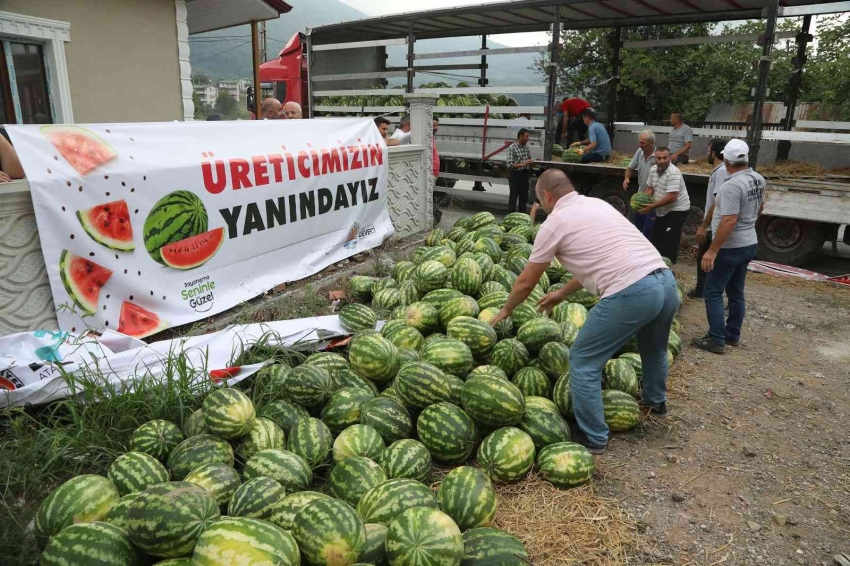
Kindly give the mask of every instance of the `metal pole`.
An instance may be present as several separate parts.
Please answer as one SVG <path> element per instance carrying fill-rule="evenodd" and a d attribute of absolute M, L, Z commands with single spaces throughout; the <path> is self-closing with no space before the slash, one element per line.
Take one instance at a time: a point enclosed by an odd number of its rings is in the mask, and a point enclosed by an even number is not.
<path fill-rule="evenodd" d="M 795 115 L 803 77 L 803 69 L 807 58 L 806 53 L 807 45 L 814 37 L 809 33 L 812 15 L 804 16 L 802 27 L 796 38 L 797 46 L 797 52 L 794 61 L 794 68 L 792 72 L 788 96 L 786 103 L 786 115 L 784 121 L 783 127 L 785 131 L 791 131 L 795 124 Z M 777 161 L 787 160 L 789 156 L 791 145 L 790 141 L 783 140 L 778 143 Z"/>
<path fill-rule="evenodd" d="M 307 106 L 307 115 L 311 120 L 314 116 L 314 104 L 313 91 L 312 74 L 313 52 L 313 48 L 311 30 L 308 29 L 306 35 L 307 78 L 307 100 L 305 101 Z"/>
<path fill-rule="evenodd" d="M 617 96 L 618 84 L 619 86 L 621 59 L 620 55 L 622 44 L 622 27 L 616 27 L 612 32 L 611 38 L 612 54 L 612 74 L 609 82 L 607 122 L 607 127 L 612 143 L 614 136 L 614 125 L 616 116 Z"/>
<path fill-rule="evenodd" d="M 753 124 L 748 135 L 748 143 L 750 147 L 750 155 L 749 164 L 754 169 L 757 165 L 758 156 L 764 119 L 763 112 L 767 89 L 769 74 L 772 62 L 772 52 L 774 44 L 776 25 L 780 0 L 772 0 L 768 7 L 767 19 L 764 38 L 763 54 L 759 61 L 759 75 L 757 83 L 753 108 Z"/>
<path fill-rule="evenodd" d="M 554 20 L 552 26 L 552 40 L 550 49 L 548 85 L 547 112 L 545 125 L 544 160 L 551 160 L 552 148 L 554 143 L 556 123 L 555 117 L 556 113 L 556 103 L 558 71 L 558 57 L 560 49 L 560 37 L 561 7 L 557 6 L 554 13 Z"/>
<path fill-rule="evenodd" d="M 415 40 L 414 23 L 412 20 L 409 25 L 408 40 L 407 67 L 407 80 L 406 93 L 414 93 L 414 84 L 413 84 L 415 72 L 414 71 L 415 54 L 414 49 Z"/>
<path fill-rule="evenodd" d="M 252 57 L 253 55 L 253 78 L 255 98 L 255 119 L 260 119 L 260 112 L 262 104 L 262 97 L 259 66 L 260 68 L 260 48 L 258 34 L 258 23 L 252 20 L 251 25 Z"/>
<path fill-rule="evenodd" d="M 479 86 L 483 87 L 487 87 L 487 56 L 482 54 L 481 59 L 481 68 L 480 73 Z M 482 35 L 482 45 L 481 50 L 488 49 L 487 44 L 487 35 Z"/>

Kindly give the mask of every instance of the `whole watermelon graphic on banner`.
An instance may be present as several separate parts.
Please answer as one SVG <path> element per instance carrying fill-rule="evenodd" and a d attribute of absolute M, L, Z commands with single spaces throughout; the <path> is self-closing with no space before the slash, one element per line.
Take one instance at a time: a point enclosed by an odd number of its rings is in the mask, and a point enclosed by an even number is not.
<path fill-rule="evenodd" d="M 338 261 L 377 246 L 393 233 L 387 203 L 388 150 L 370 119 L 333 119 L 325 120 L 24 126 L 7 127 L 30 184 L 44 258 L 61 329 L 78 333 L 87 328 L 115 330 L 138 338 L 217 314 L 283 283 L 305 278 Z"/>

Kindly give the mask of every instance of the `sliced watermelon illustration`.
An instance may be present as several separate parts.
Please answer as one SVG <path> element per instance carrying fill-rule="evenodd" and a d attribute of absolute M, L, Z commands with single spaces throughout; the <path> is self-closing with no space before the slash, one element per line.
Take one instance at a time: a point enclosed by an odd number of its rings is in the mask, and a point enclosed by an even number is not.
<path fill-rule="evenodd" d="M 112 275 L 112 271 L 100 265 L 85 258 L 75 255 L 67 250 L 62 250 L 59 266 L 62 283 L 72 300 L 87 314 L 91 315 L 95 314 L 98 304 L 99 292 Z"/>
<path fill-rule="evenodd" d="M 97 242 L 108 248 L 120 251 L 131 251 L 135 249 L 133 238 L 133 232 L 127 202 L 123 200 L 109 202 L 84 210 L 78 210 L 76 214 L 85 232 Z"/>
<path fill-rule="evenodd" d="M 99 166 L 111 160 L 117 156 L 117 151 L 98 135 L 84 128 L 77 126 L 63 126 L 50 125 L 41 127 L 40 131 L 56 148 L 72 167 L 83 176 Z"/>
<path fill-rule="evenodd" d="M 178 269 L 185 270 L 196 268 L 210 260 L 215 255 L 222 245 L 224 240 L 224 228 L 222 227 L 163 246 L 160 251 L 163 260 L 167 266 Z"/>
<path fill-rule="evenodd" d="M 143 338 L 161 331 L 168 327 L 168 323 L 159 318 L 156 314 L 128 301 L 123 301 L 121 308 L 119 322 L 118 332 L 136 338 Z"/>

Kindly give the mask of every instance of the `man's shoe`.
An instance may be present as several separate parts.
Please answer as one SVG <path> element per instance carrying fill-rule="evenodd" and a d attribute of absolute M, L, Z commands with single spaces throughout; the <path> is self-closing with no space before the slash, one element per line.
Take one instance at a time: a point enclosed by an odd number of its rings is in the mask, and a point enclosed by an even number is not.
<path fill-rule="evenodd" d="M 588 449 L 589 452 L 594 455 L 603 455 L 606 450 L 606 445 L 600 445 L 593 443 L 587 438 L 585 434 L 579 431 L 573 438 L 572 440 Z"/>
<path fill-rule="evenodd" d="M 694 346 L 700 349 L 716 354 L 723 354 L 725 351 L 725 346 L 717 344 L 707 336 L 704 336 L 699 338 L 694 338 L 691 343 Z"/>
<path fill-rule="evenodd" d="M 726 341 L 726 346 L 736 347 L 734 348 L 736 348 L 740 346 L 741 344 L 740 340 L 736 341 L 732 341 L 728 339 Z"/>
<path fill-rule="evenodd" d="M 702 300 L 703 298 L 703 292 L 696 289 L 692 289 L 686 293 L 686 296 L 691 299 Z"/>
<path fill-rule="evenodd" d="M 657 418 L 662 419 L 667 417 L 669 413 L 667 407 L 666 402 L 659 405 L 655 406 L 646 405 L 641 402 L 640 406 L 643 416 L 651 416 Z"/>

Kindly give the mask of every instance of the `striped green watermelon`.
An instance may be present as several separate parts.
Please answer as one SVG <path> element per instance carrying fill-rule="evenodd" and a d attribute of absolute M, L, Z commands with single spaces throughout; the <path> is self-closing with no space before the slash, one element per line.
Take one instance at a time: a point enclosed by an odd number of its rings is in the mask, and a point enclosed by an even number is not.
<path fill-rule="evenodd" d="M 504 427 L 496 430 L 487 436 L 479 447 L 477 455 L 477 463 L 493 481 L 501 481 L 510 482 L 517 481 L 526 476 L 533 466 L 536 452 L 533 440 L 528 434 L 517 428 L 511 427 Z"/>
<path fill-rule="evenodd" d="M 422 254 L 422 263 L 429 261 L 436 261 L 444 265 L 447 269 L 452 267 L 457 259 L 455 251 L 452 247 L 440 245 L 432 248 L 427 248 Z"/>
<path fill-rule="evenodd" d="M 478 301 L 478 305 L 481 310 L 484 310 L 492 308 L 496 309 L 500 309 L 504 307 L 510 294 L 505 291 L 496 290 L 480 297 Z"/>
<path fill-rule="evenodd" d="M 499 378 L 507 381 L 508 379 L 507 374 L 499 367 L 492 365 L 482 365 L 484 366 L 479 366 L 472 370 L 467 377 L 467 381 L 480 376 L 487 376 Z"/>
<path fill-rule="evenodd" d="M 459 566 L 463 555 L 463 542 L 460 529 L 450 517 L 439 510 L 427 507 L 417 507 L 406 510 L 389 523 L 386 544 L 386 550 L 389 563 L 393 566 Z"/>
<path fill-rule="evenodd" d="M 424 337 L 422 333 L 414 327 L 407 324 L 406 320 L 400 320 L 398 321 L 388 321 L 395 323 L 400 323 L 400 326 L 390 327 L 392 328 L 383 335 L 398 348 L 404 348 L 418 350 L 424 342 Z M 423 302 L 418 304 L 426 305 Z M 417 314 L 422 314 L 419 310 Z"/>
<path fill-rule="evenodd" d="M 172 558 L 163 560 L 155 563 L 154 566 L 195 566 L 194 560 L 190 557 L 182 557 L 178 558 Z"/>
<path fill-rule="evenodd" d="M 641 413 L 637 401 L 630 394 L 617 390 L 602 390 L 602 397 L 605 421 L 611 431 L 618 432 L 630 430 L 640 422 Z"/>
<path fill-rule="evenodd" d="M 444 238 L 440 243 L 441 246 L 445 246 L 451 249 L 456 255 L 457 251 L 457 243 L 447 238 Z"/>
<path fill-rule="evenodd" d="M 276 524 L 275 517 L 281 506 L 281 501 L 286 495 L 285 490 L 281 484 L 273 479 L 265 477 L 256 477 L 246 481 L 235 490 L 229 502 L 227 511 L 227 515 L 259 519 Z"/>
<path fill-rule="evenodd" d="M 671 328 L 668 340 L 668 348 L 672 353 L 674 357 L 679 355 L 682 349 L 682 341 L 678 334 L 673 330 Z"/>
<path fill-rule="evenodd" d="M 292 492 L 304 490 L 312 483 L 312 471 L 310 466 L 304 459 L 289 451 L 276 449 L 267 449 L 254 454 L 246 463 L 243 470 L 243 475 L 246 480 L 258 477 L 268 477 L 279 482 L 287 492 Z"/>
<path fill-rule="evenodd" d="M 475 214 L 469 217 L 467 223 L 463 227 L 470 231 L 477 230 L 491 224 L 495 224 L 496 222 L 495 216 L 489 212 L 484 211 Z"/>
<path fill-rule="evenodd" d="M 358 301 L 365 302 L 371 301 L 373 289 L 376 281 L 374 277 L 359 275 L 355 275 L 349 279 L 349 291 L 353 299 Z"/>
<path fill-rule="evenodd" d="M 639 353 L 625 353 L 619 356 L 618 359 L 623 360 L 629 363 L 634 371 L 638 380 L 642 380 L 642 360 Z"/>
<path fill-rule="evenodd" d="M 304 363 L 304 365 L 321 367 L 329 373 L 332 379 L 338 382 L 341 378 L 341 374 L 346 370 L 351 369 L 345 357 L 339 354 L 331 352 L 315 352 L 308 357 Z"/>
<path fill-rule="evenodd" d="M 373 288 L 373 294 L 381 291 L 387 289 L 397 289 L 399 285 L 398 281 L 391 277 L 385 277 L 377 280 Z"/>
<path fill-rule="evenodd" d="M 319 366 L 302 364 L 301 366 L 294 368 L 288 372 L 282 386 L 282 390 L 288 400 L 307 408 L 323 406 L 330 398 L 337 387 L 327 370 Z"/>
<path fill-rule="evenodd" d="M 222 510 L 226 510 L 228 504 L 236 490 L 240 486 L 242 482 L 238 472 L 233 468 L 224 464 L 217 463 L 213 463 L 198 467 L 185 477 L 184 482 L 195 484 L 203 488 L 212 495 L 216 502 Z"/>
<path fill-rule="evenodd" d="M 501 239 L 505 233 L 504 228 L 494 224 L 485 226 L 474 231 L 472 235 L 473 236 L 473 240 L 477 242 L 484 238 L 490 238 L 496 241 L 497 244 L 500 243 Z"/>
<path fill-rule="evenodd" d="M 506 259 L 509 261 L 515 258 L 523 258 L 528 259 L 533 251 L 533 246 L 529 243 L 524 243 L 513 247 L 506 255 Z"/>
<path fill-rule="evenodd" d="M 585 289 L 580 289 L 579 291 L 567 297 L 566 301 L 580 304 L 589 309 L 599 302 L 599 297 L 590 293 Z"/>
<path fill-rule="evenodd" d="M 468 234 L 458 242 L 456 248 L 456 253 L 461 254 L 471 252 L 475 252 L 475 241 L 472 236 L 472 234 Z"/>
<path fill-rule="evenodd" d="M 681 334 L 681 325 L 680 321 L 676 318 L 674 316 L 674 318 L 671 325 L 671 330 L 672 330 L 678 334 Z"/>
<path fill-rule="evenodd" d="M 309 417 L 309 413 L 304 408 L 299 405 L 282 400 L 277 400 L 259 408 L 260 415 L 273 421 L 280 426 L 283 431 L 285 436 L 289 434 L 291 429 L 300 419 Z"/>
<path fill-rule="evenodd" d="M 398 288 L 389 288 L 374 292 L 372 303 L 372 307 L 379 318 L 385 318 L 387 314 L 400 305 L 400 294 Z"/>
<path fill-rule="evenodd" d="M 484 237 L 476 241 L 475 250 L 479 253 L 487 255 L 492 262 L 496 263 L 500 261 L 502 256 L 502 250 L 500 247 L 498 242 L 492 237 Z"/>
<path fill-rule="evenodd" d="M 523 237 L 526 242 L 530 242 L 533 234 L 533 230 L 530 224 L 515 227 L 511 229 L 510 233 L 519 235 Z"/>
<path fill-rule="evenodd" d="M 636 398 L 638 391 L 638 378 L 630 362 L 622 359 L 614 359 L 607 362 L 603 371 L 602 388 L 622 391 Z"/>
<path fill-rule="evenodd" d="M 413 280 L 409 280 L 400 284 L 398 291 L 399 291 L 399 306 L 406 306 L 415 303 L 421 299 L 422 294 L 419 290 L 417 283 Z"/>
<path fill-rule="evenodd" d="M 419 439 L 428 449 L 434 459 L 446 464 L 457 464 L 466 460 L 472 451 L 476 440 L 476 427 L 470 416 L 459 407 L 450 403 L 445 402 L 432 405 L 422 411 L 417 420 L 417 431 Z"/>
<path fill-rule="evenodd" d="M 436 366 L 445 372 L 463 378 L 471 371 L 474 366 L 473 356 L 469 347 L 463 342 L 450 338 L 439 338 L 425 343 L 420 352 L 422 360 Z"/>
<path fill-rule="evenodd" d="M 571 322 L 567 321 L 559 323 L 561 330 L 561 342 L 568 347 L 572 347 L 579 334 L 579 328 Z"/>
<path fill-rule="evenodd" d="M 394 279 L 400 283 L 408 279 L 408 277 L 416 267 L 412 262 L 408 261 L 400 261 L 394 265 L 391 271 L 391 275 Z"/>
<path fill-rule="evenodd" d="M 329 493 L 336 498 L 344 501 L 353 507 L 356 507 L 361 497 L 371 488 L 388 480 L 382 467 L 369 458 L 356 456 L 346 458 L 335 464 L 328 478 Z"/>
<path fill-rule="evenodd" d="M 584 446 L 570 442 L 562 442 L 547 446 L 540 451 L 537 458 L 537 466 L 543 478 L 559 488 L 571 488 L 587 483 L 591 478 L 594 472 L 594 457 Z"/>
<path fill-rule="evenodd" d="M 568 271 L 562 276 L 560 282 L 565 284 L 572 280 L 574 277 L 572 273 Z"/>
<path fill-rule="evenodd" d="M 287 450 L 293 454 L 301 458 L 314 470 L 324 466 L 329 463 L 333 437 L 332 432 L 324 422 L 316 418 L 309 417 L 301 420 L 291 429 L 287 444 Z"/>
<path fill-rule="evenodd" d="M 361 388 L 342 388 L 333 393 L 330 400 L 323 408 L 321 414 L 321 419 L 334 434 L 338 434 L 349 426 L 359 423 L 362 405 L 376 396 L 372 392 Z"/>
<path fill-rule="evenodd" d="M 366 532 L 366 544 L 362 555 L 358 564 L 369 564 L 377 566 L 388 566 L 385 545 L 388 528 L 384 525 L 372 523 L 365 524 Z"/>
<path fill-rule="evenodd" d="M 505 426 L 518 423 L 525 409 L 523 394 L 515 385 L 502 378 L 491 375 L 479 374 L 465 383 L 461 395 L 463 407 L 474 419 L 483 424 L 495 427 Z"/>
<path fill-rule="evenodd" d="M 465 258 L 457 261 L 451 274 L 452 287 L 457 290 L 466 295 L 476 295 L 484 279 L 480 265 L 473 258 Z"/>
<path fill-rule="evenodd" d="M 542 370 L 531 367 L 526 367 L 521 369 L 513 376 L 512 381 L 522 395 L 546 397 L 550 396 L 552 385 L 547 375 Z"/>
<path fill-rule="evenodd" d="M 184 190 L 178 190 L 170 193 L 158 201 L 149 212 L 144 223 L 143 234 L 143 240 L 147 251 L 156 262 L 165 265 L 160 252 L 164 246 L 175 243 L 188 238 L 202 234 L 208 230 L 208 220 L 206 208 L 200 198 L 194 193 Z"/>
<path fill-rule="evenodd" d="M 124 496 L 117 502 L 101 520 L 107 523 L 127 531 L 127 511 L 130 505 L 141 492 L 135 492 Z"/>
<path fill-rule="evenodd" d="M 520 326 L 517 332 L 517 340 L 523 343 L 530 352 L 537 352 L 546 344 L 550 342 L 558 342 L 561 337 L 561 328 L 555 321 L 545 318 L 536 318 L 526 322 Z"/>
<path fill-rule="evenodd" d="M 561 323 L 566 322 L 570 322 L 580 329 L 584 324 L 586 320 L 588 312 L 584 306 L 578 303 L 572 302 L 563 302 L 556 306 L 552 313 L 552 318 L 557 322 Z"/>
<path fill-rule="evenodd" d="M 446 234 L 446 238 L 456 243 L 461 239 L 467 234 L 467 230 L 459 226 L 455 226 Z"/>
<path fill-rule="evenodd" d="M 249 431 L 244 437 L 240 438 L 236 451 L 242 461 L 246 460 L 261 450 L 272 448 L 284 448 L 285 444 L 285 434 L 279 425 L 269 418 L 258 417 L 254 421 Z"/>
<path fill-rule="evenodd" d="M 544 274 L 541 276 L 541 280 L 531 291 L 525 302 L 526 303 L 532 306 L 537 310 L 537 304 L 545 295 L 545 291 L 543 285 L 542 286 Z M 545 317 L 542 313 L 539 317 Z"/>
<path fill-rule="evenodd" d="M 113 525 L 103 522 L 84 522 L 70 526 L 51 538 L 40 558 L 40 565 L 45 566 L 136 566 L 142 562 L 142 556 L 132 544 L 126 531 Z"/>
<path fill-rule="evenodd" d="M 412 257 L 412 262 L 417 266 L 424 262 L 424 256 L 428 249 L 428 248 L 424 246 L 419 246 L 421 247 L 416 248 Z"/>
<path fill-rule="evenodd" d="M 375 383 L 361 376 L 349 368 L 339 372 L 337 379 L 340 388 L 357 388 L 364 389 L 370 392 L 374 395 L 378 395 L 379 391 Z"/>
<path fill-rule="evenodd" d="M 34 533 L 39 547 L 43 548 L 50 538 L 74 523 L 102 520 L 114 505 L 118 503 L 120 495 L 114 484 L 107 478 L 97 475 L 81 475 L 66 481 L 50 493 L 42 502 L 35 516 L 34 525 Z"/>
<path fill-rule="evenodd" d="M 166 468 L 154 457 L 142 452 L 128 452 L 117 457 L 110 466 L 107 475 L 122 496 L 131 493 L 142 491 L 151 485 L 168 481 L 169 474 Z"/>
<path fill-rule="evenodd" d="M 203 487 L 187 482 L 168 482 L 152 486 L 143 491 L 129 506 L 127 516 L 128 533 L 132 542 L 147 554 L 168 558 L 184 556 L 192 552 L 198 538 L 202 533 L 220 518 L 219 508 L 214 498 Z"/>
<path fill-rule="evenodd" d="M 414 349 L 402 347 L 397 349 L 397 358 L 399 362 L 400 366 L 408 362 L 415 361 L 419 361 L 420 359 L 419 351 Z M 424 338 L 423 343 L 424 345 Z"/>
<path fill-rule="evenodd" d="M 130 451 L 146 453 L 160 461 L 166 461 L 168 456 L 177 445 L 184 440 L 184 436 L 179 427 L 169 421 L 161 420 L 152 420 L 143 424 L 134 431 L 129 442 Z"/>
<path fill-rule="evenodd" d="M 483 283 L 479 289 L 478 295 L 479 299 L 485 296 L 490 293 L 497 292 L 503 292 L 508 291 L 501 283 L 491 280 Z"/>
<path fill-rule="evenodd" d="M 471 296 L 462 295 L 462 296 L 451 299 L 446 302 L 440 310 L 439 315 L 439 321 L 442 329 L 446 329 L 449 323 L 456 318 L 462 316 L 477 317 L 480 311 L 478 303 Z"/>
<path fill-rule="evenodd" d="M 526 398 L 526 409 L 534 409 L 551 411 L 558 413 L 560 412 L 555 402 L 548 398 L 531 396 Z"/>
<path fill-rule="evenodd" d="M 425 482 L 430 474 L 432 459 L 429 451 L 421 442 L 410 439 L 402 439 L 392 443 L 379 457 L 379 462 L 389 479 L 408 479 L 421 482 Z"/>
<path fill-rule="evenodd" d="M 442 288 L 429 292 L 422 298 L 422 302 L 427 303 L 436 308 L 438 312 L 442 309 L 443 305 L 452 299 L 464 296 L 461 292 L 454 289 L 450 289 Z"/>
<path fill-rule="evenodd" d="M 445 476 L 440 484 L 437 498 L 440 505 L 440 509 L 451 517 L 462 531 L 473 528 L 489 526 L 494 520 L 497 508 L 496 494 L 491 481 L 481 470 L 466 466 L 462 466 L 454 469 Z"/>
<path fill-rule="evenodd" d="M 521 244 L 526 244 L 528 240 L 523 236 L 519 234 L 509 232 L 504 234 L 500 243 L 501 249 L 506 252 L 511 250 L 514 247 Z"/>
<path fill-rule="evenodd" d="M 482 286 L 486 283 L 493 282 L 491 281 L 495 267 L 494 263 L 490 256 L 484 253 L 474 253 L 472 259 L 474 259 L 481 269 L 482 277 Z M 480 286 L 476 294 L 476 296 L 481 293 Z"/>
<path fill-rule="evenodd" d="M 569 360 L 569 348 L 564 344 L 557 342 L 551 342 L 544 345 L 540 350 L 538 357 L 541 366 L 550 379 L 554 380 L 563 374 L 568 372 L 570 367 Z"/>
<path fill-rule="evenodd" d="M 553 259 L 549 267 L 546 268 L 545 272 L 550 282 L 560 282 L 561 278 L 568 272 L 563 266 L 557 259 Z"/>
<path fill-rule="evenodd" d="M 638 212 L 647 206 L 654 203 L 654 197 L 643 191 L 638 191 L 631 197 L 630 202 L 630 206 L 634 212 Z"/>
<path fill-rule="evenodd" d="M 513 288 L 517 278 L 517 275 L 503 267 L 498 266 L 494 269 L 493 280 L 502 284 L 508 291 Z"/>
<path fill-rule="evenodd" d="M 529 555 L 522 542 L 511 534 L 492 527 L 481 527 L 463 532 L 464 553 L 461 566 L 523 566 L 531 564 Z"/>
<path fill-rule="evenodd" d="M 343 431 L 334 441 L 332 450 L 334 463 L 337 463 L 349 457 L 356 456 L 362 456 L 375 460 L 379 459 L 380 455 L 386 447 L 384 442 L 378 431 L 367 425 L 356 424 L 349 427 Z"/>
<path fill-rule="evenodd" d="M 529 360 L 529 354 L 527 349 L 518 339 L 503 339 L 496 344 L 490 354 L 489 359 L 490 364 L 502 369 L 509 378 L 522 368 L 525 367 Z"/>
<path fill-rule="evenodd" d="M 446 234 L 445 231 L 439 228 L 435 228 L 428 233 L 425 240 L 425 245 L 430 247 L 437 246 L 442 239 L 444 239 Z"/>
<path fill-rule="evenodd" d="M 543 318 L 543 315 L 538 311 L 535 303 L 529 300 L 528 300 L 518 305 L 512 312 L 511 316 L 518 335 L 518 330 L 529 321 Z"/>
<path fill-rule="evenodd" d="M 206 433 L 206 427 L 204 422 L 203 409 L 198 409 L 193 412 L 184 420 L 182 430 L 184 437 L 186 438 L 197 435 Z"/>
<path fill-rule="evenodd" d="M 389 398 L 397 401 L 403 405 L 403 402 L 397 392 L 394 388 L 390 386 L 384 389 L 378 396 L 384 398 Z"/>
<path fill-rule="evenodd" d="M 428 303 L 420 301 L 409 305 L 405 311 L 405 316 L 404 321 L 407 325 L 416 329 L 426 335 L 437 330 L 439 323 L 439 314 L 437 309 L 432 305 Z"/>
<path fill-rule="evenodd" d="M 350 343 L 348 349 L 350 365 L 357 373 L 377 383 L 382 383 L 388 381 L 394 377 L 398 371 L 398 361 L 396 357 L 396 349 L 391 342 L 378 334 L 359 337 Z"/>
<path fill-rule="evenodd" d="M 501 224 L 506 230 L 510 230 L 515 227 L 521 225 L 526 225 L 530 226 L 532 224 L 532 220 L 531 216 L 523 212 L 512 212 L 504 216 Z"/>
<path fill-rule="evenodd" d="M 461 406 L 462 402 L 461 395 L 465 382 L 456 376 L 449 374 L 445 374 L 449 382 L 451 392 L 449 402 L 458 406 Z"/>
<path fill-rule="evenodd" d="M 254 403 L 268 402 L 278 399 L 281 395 L 281 388 L 287 373 L 291 370 L 291 366 L 286 363 L 271 363 L 262 368 L 253 379 L 255 392 L 253 396 Z"/>
<path fill-rule="evenodd" d="M 212 463 L 222 463 L 232 467 L 234 463 L 234 452 L 230 444 L 225 440 L 210 434 L 203 434 L 188 438 L 178 445 L 170 454 L 167 463 L 172 479 L 181 480 L 193 470 L 205 464 Z"/>
<path fill-rule="evenodd" d="M 509 258 L 506 265 L 507 269 L 517 275 L 521 274 L 527 265 L 528 263 L 528 259 L 519 255 L 514 256 Z"/>
<path fill-rule="evenodd" d="M 553 389 L 553 393 L 552 397 L 562 416 L 567 417 L 572 415 L 572 411 L 569 381 L 569 375 L 567 372 L 557 380 Z"/>
<path fill-rule="evenodd" d="M 544 447 L 553 444 L 570 440 L 570 430 L 568 424 L 559 412 L 557 407 L 546 398 L 538 397 L 526 397 L 526 411 L 517 427 L 527 433 L 532 439 L 538 451 Z M 550 403 L 551 407 L 541 402 Z M 532 400 L 536 400 L 532 406 Z"/>
<path fill-rule="evenodd" d="M 365 523 L 375 523 L 387 525 L 391 520 L 406 510 L 414 507 L 425 506 L 434 508 L 438 506 L 436 499 L 429 487 L 415 480 L 399 478 L 401 479 L 391 479 L 368 490 L 361 498 L 357 506 L 357 512 Z"/>
<path fill-rule="evenodd" d="M 400 328 L 406 327 L 407 325 L 404 320 L 391 319 L 385 322 L 381 328 L 380 333 L 383 337 L 388 338 L 389 334 L 393 331 Z"/>
<path fill-rule="evenodd" d="M 331 497 L 323 493 L 312 491 L 298 491 L 287 496 L 281 500 L 279 507 L 275 515 L 275 524 L 288 531 L 292 531 L 295 524 L 295 519 L 299 511 L 308 504 L 316 500 L 331 499 Z"/>
<path fill-rule="evenodd" d="M 424 294 L 437 289 L 443 286 L 449 274 L 447 267 L 438 261 L 428 260 L 418 266 L 414 276 L 415 280 L 420 292 Z"/>
<path fill-rule="evenodd" d="M 499 340 L 503 339 L 513 337 L 514 331 L 512 318 L 509 316 L 499 321 L 494 327 L 493 327 Z M 500 311 L 500 309 L 493 307 L 481 310 L 477 319 L 489 325 Z"/>
<path fill-rule="evenodd" d="M 292 535 L 278 526 L 262 520 L 243 517 L 223 517 L 207 529 L 198 539 L 193 554 L 193 563 L 198 566 L 220 566 L 224 564 L 241 564 L 279 566 L 299 566 L 301 562 L 298 545 Z"/>
<path fill-rule="evenodd" d="M 403 404 L 397 400 L 383 397 L 379 397 L 370 400 L 362 405 L 360 415 L 360 423 L 372 427 L 379 432 L 384 441 L 388 445 L 398 440 L 409 437 L 412 430 L 412 423 L 409 413 Z"/>
<path fill-rule="evenodd" d="M 432 364 L 420 361 L 407 363 L 401 368 L 396 376 L 393 387 L 402 401 L 405 407 L 417 410 L 421 410 L 435 403 L 451 400 L 451 387 L 446 375 L 441 369 Z"/>
<path fill-rule="evenodd" d="M 229 388 L 216 389 L 208 394 L 203 403 L 204 419 L 207 430 L 214 435 L 227 439 L 234 439 L 245 435 L 250 429 L 256 416 L 254 404 L 247 395 L 237 389 Z"/>
<path fill-rule="evenodd" d="M 498 341 L 495 329 L 487 323 L 472 317 L 462 316 L 452 319 L 447 326 L 447 336 L 465 343 L 469 348 L 474 356 L 483 356 L 489 353 Z"/>
<path fill-rule="evenodd" d="M 339 320 L 344 329 L 350 332 L 355 332 L 363 329 L 374 328 L 377 322 L 377 316 L 371 308 L 365 305 L 356 303 L 351 303 L 342 307 L 339 312 Z"/>

